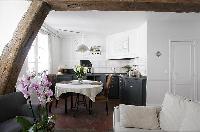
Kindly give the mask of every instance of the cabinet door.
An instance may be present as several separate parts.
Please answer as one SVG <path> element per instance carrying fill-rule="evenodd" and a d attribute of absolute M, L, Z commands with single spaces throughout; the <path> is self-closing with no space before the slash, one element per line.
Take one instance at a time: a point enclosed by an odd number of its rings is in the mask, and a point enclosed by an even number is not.
<path fill-rule="evenodd" d="M 126 93 L 125 93 L 126 95 L 124 96 L 128 96 L 125 98 L 127 99 L 126 103 L 128 104 L 135 105 L 142 105 L 142 84 L 141 80 L 131 79 L 126 79 L 125 84 Z"/>
<path fill-rule="evenodd" d="M 120 101 L 121 103 L 125 103 L 124 101 L 125 99 L 123 98 L 127 96 L 123 96 L 125 92 L 124 93 L 125 87 L 124 82 L 124 78 L 119 76 L 119 95 Z"/>
<path fill-rule="evenodd" d="M 108 37 L 107 38 L 107 49 L 106 53 L 107 59 L 116 59 L 129 58 L 129 31 L 125 32 L 123 32 L 111 35 Z"/>
<path fill-rule="evenodd" d="M 111 86 L 109 90 L 109 98 L 112 99 L 119 99 L 119 89 L 118 76 L 114 76 L 112 77 Z"/>

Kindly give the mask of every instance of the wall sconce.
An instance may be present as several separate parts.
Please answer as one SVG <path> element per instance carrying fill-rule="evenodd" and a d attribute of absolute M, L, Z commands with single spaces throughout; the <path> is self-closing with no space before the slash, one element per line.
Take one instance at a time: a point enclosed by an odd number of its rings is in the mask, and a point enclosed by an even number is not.
<path fill-rule="evenodd" d="M 101 55 L 101 46 L 97 46 L 95 45 L 96 46 L 91 46 L 90 51 L 93 55 Z"/>
<path fill-rule="evenodd" d="M 163 54 L 159 51 L 157 51 L 156 54 L 156 55 L 158 58 Z"/>

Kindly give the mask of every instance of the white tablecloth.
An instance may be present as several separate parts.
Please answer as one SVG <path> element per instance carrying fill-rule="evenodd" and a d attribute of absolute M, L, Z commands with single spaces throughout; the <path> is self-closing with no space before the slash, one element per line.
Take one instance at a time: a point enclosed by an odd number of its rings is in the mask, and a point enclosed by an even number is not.
<path fill-rule="evenodd" d="M 63 93 L 71 92 L 75 93 L 79 93 L 84 95 L 88 97 L 94 102 L 95 102 L 95 98 L 97 94 L 101 92 L 103 88 L 103 84 L 98 85 L 94 85 L 89 83 L 78 84 L 74 83 L 75 84 L 71 83 L 66 84 L 60 83 L 56 83 L 55 91 L 55 95 L 56 99 L 59 99 L 59 96 Z"/>

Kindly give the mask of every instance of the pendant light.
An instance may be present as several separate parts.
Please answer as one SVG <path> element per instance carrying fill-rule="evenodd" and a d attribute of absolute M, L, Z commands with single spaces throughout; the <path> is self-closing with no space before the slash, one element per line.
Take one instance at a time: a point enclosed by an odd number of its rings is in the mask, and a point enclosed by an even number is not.
<path fill-rule="evenodd" d="M 81 37 L 82 41 L 81 39 L 81 44 L 77 46 L 76 52 L 80 52 L 85 53 L 83 52 L 89 51 L 89 49 L 84 43 L 84 35 L 82 33 L 82 39 Z"/>

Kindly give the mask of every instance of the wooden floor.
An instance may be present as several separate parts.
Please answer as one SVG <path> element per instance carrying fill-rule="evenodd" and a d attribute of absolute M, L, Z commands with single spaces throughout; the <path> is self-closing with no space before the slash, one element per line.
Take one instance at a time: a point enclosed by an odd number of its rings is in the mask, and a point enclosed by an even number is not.
<path fill-rule="evenodd" d="M 112 124 L 112 118 L 113 110 L 114 106 L 118 105 L 120 101 L 116 100 L 110 100 L 109 103 L 109 115 L 107 116 L 105 109 L 105 103 L 93 103 L 93 110 L 91 115 L 89 115 L 89 113 L 84 106 L 81 106 L 79 110 L 74 117 L 74 110 L 70 110 L 70 99 L 68 99 L 68 112 L 69 113 L 65 114 L 64 105 L 64 100 L 59 100 L 59 102 L 57 108 L 55 108 L 55 102 L 53 103 L 52 110 L 52 114 L 56 115 L 56 122 L 55 126 L 56 132 L 100 132 L 112 132 L 113 125 Z"/>

